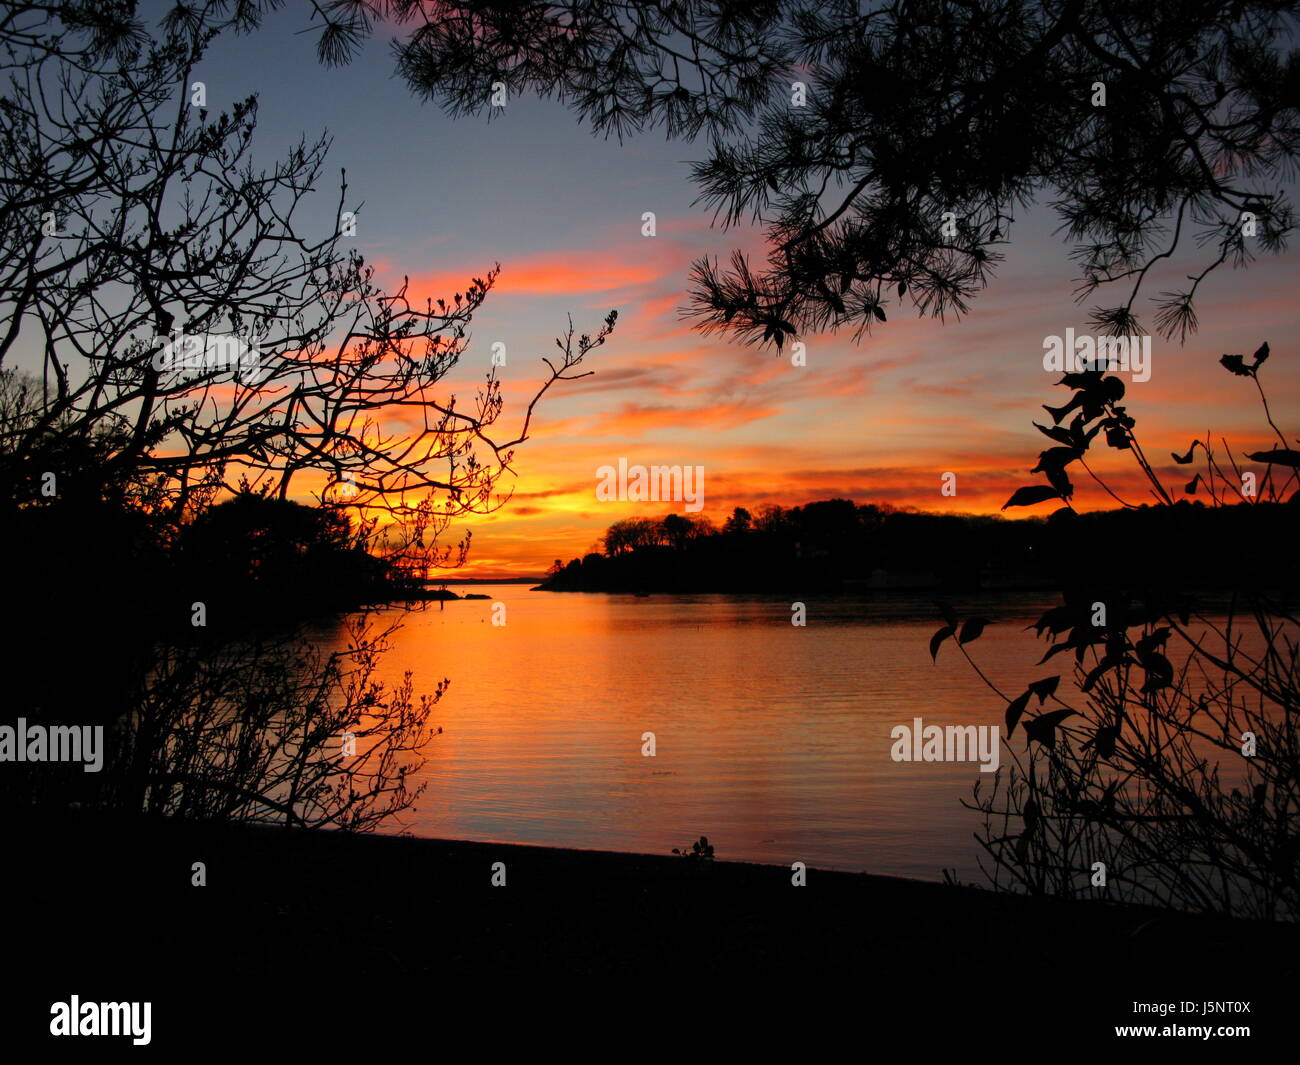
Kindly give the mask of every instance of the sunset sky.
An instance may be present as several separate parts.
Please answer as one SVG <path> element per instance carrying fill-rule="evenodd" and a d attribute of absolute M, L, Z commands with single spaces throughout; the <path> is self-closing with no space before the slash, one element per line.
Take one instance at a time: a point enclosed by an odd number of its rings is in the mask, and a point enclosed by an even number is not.
<path fill-rule="evenodd" d="M 570 313 L 578 329 L 594 331 L 609 308 L 621 314 L 613 339 L 590 360 L 595 376 L 553 391 L 538 411 L 532 440 L 519 451 L 513 498 L 500 512 L 473 522 L 474 548 L 466 576 L 542 574 L 552 560 L 586 553 L 610 523 L 633 512 L 663 514 L 669 506 L 597 502 L 596 469 L 625 457 L 630 463 L 704 466 L 707 515 L 720 522 L 736 505 L 793 504 L 836 496 L 937 510 L 996 512 L 1015 487 L 1040 480 L 1028 473 L 1047 441 L 1030 424 L 1069 395 L 1041 365 L 1045 336 L 1087 330 L 1087 307 L 1073 302 L 1074 275 L 1051 213 L 1038 209 L 1019 218 L 996 279 L 960 321 L 919 320 L 909 306 L 886 304 L 890 319 L 856 344 L 851 334 L 806 337 L 807 365 L 693 331 L 679 316 L 693 258 L 761 248 L 755 232 L 714 229 L 689 180 L 689 166 L 708 146 L 671 142 L 654 133 L 623 144 L 596 139 L 557 103 L 514 98 L 495 121 L 448 118 L 397 81 L 383 32 L 350 67 L 328 71 L 317 64 L 301 10 L 276 13 L 253 37 L 220 42 L 200 69 L 214 111 L 251 92 L 260 92 L 259 154 L 281 153 L 302 134 L 332 134 L 331 174 L 343 166 L 360 209 L 357 243 L 388 285 L 410 274 L 414 295 L 449 296 L 500 261 L 500 281 L 472 326 L 473 344 L 453 378 L 466 400 L 489 365 L 493 342 L 506 343 L 506 421 L 515 424 Z M 1227 436 L 1238 454 L 1272 446 L 1251 381 L 1231 377 L 1216 363 L 1223 352 L 1251 352 L 1266 339 L 1273 348 L 1263 380 L 1284 433 L 1300 432 L 1295 256 L 1261 258 L 1249 271 L 1218 273 L 1201 289 L 1201 330 L 1183 346 L 1155 338 L 1151 379 L 1129 387 L 1129 409 L 1148 454 L 1164 458 L 1173 485 L 1189 479 L 1188 466 L 1174 470 L 1167 454 L 1208 430 Z M 1206 261 L 1187 240 L 1179 260 L 1148 280 L 1148 295 L 1181 286 Z M 1077 505 L 1099 507 L 1109 501 L 1079 472 Z M 323 225 L 333 210 L 336 189 L 327 185 L 318 196 Z M 956 498 L 940 496 L 941 474 L 958 475 Z M 657 237 L 639 234 L 646 210 L 657 214 Z M 1128 468 L 1124 456 L 1107 451 L 1101 469 Z M 1013 514 L 1049 513 L 1048 503 Z M 1117 291 L 1090 302 L 1121 302 Z"/>

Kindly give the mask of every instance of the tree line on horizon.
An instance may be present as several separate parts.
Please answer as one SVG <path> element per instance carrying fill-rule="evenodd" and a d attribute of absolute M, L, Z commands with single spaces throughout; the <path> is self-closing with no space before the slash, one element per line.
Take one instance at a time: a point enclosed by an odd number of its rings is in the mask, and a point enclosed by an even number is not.
<path fill-rule="evenodd" d="M 704 516 L 670 513 L 661 518 L 633 517 L 612 523 L 593 551 L 565 563 L 557 559 L 540 587 L 551 591 L 682 592 L 837 592 L 877 584 L 893 587 L 932 587 L 955 592 L 985 588 L 1129 585 L 1171 581 L 1177 572 L 1198 572 L 1206 588 L 1224 588 L 1243 581 L 1295 585 L 1294 543 L 1297 509 L 1295 496 L 1287 503 L 1265 502 L 1218 507 L 1184 499 L 1169 507 L 1144 507 L 1084 513 L 1062 508 L 1048 516 L 1012 519 L 997 515 L 939 514 L 838 498 L 789 507 L 767 504 L 754 513 L 738 506 L 720 527 Z M 1217 566 L 1205 567 L 1206 544 L 1252 544 L 1251 552 L 1223 550 Z"/>

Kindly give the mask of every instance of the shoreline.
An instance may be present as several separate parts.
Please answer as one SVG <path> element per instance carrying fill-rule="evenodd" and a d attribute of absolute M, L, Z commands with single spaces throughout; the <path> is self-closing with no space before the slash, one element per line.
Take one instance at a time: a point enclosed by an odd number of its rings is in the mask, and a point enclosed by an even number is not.
<path fill-rule="evenodd" d="M 17 821 L 12 854 L 30 900 L 14 935 L 29 1008 L 37 1017 L 70 991 L 66 959 L 77 958 L 77 994 L 153 1000 L 158 1045 L 184 1045 L 194 1030 L 212 1031 L 214 1018 L 260 1011 L 268 1024 L 284 1024 L 286 1002 L 318 1012 L 316 980 L 340 968 L 357 988 L 386 987 L 401 1002 L 500 1022 L 482 989 L 518 985 L 517 1001 L 543 1025 L 581 1025 L 594 1003 L 640 1013 L 670 999 L 716 1020 L 776 1022 L 802 996 L 814 1015 L 867 1016 L 888 1026 L 882 995 L 904 995 L 903 1008 L 986 1024 L 1012 1016 L 1019 1034 L 1068 1030 L 1087 1020 L 1094 1038 L 1114 1040 L 1106 1026 L 1128 1023 L 1133 1000 L 1255 998 L 1258 1026 L 1287 1015 L 1262 1011 L 1263 996 L 1282 993 L 1300 977 L 1300 927 L 1097 903 L 1004 895 L 967 886 L 809 868 L 806 887 L 793 887 L 789 867 L 725 861 L 699 863 L 672 856 L 246 825 L 130 820 L 85 812 Z M 1058 995 L 1069 1010 L 1034 1010 L 1039 994 Z M 203 862 L 206 885 L 192 884 L 194 862 Z M 505 886 L 491 884 L 497 862 L 504 863 Z M 723 985 L 743 996 L 718 998 Z M 274 992 L 248 997 L 248 987 Z"/>
<path fill-rule="evenodd" d="M 309 830 L 262 823 L 227 823 L 115 817 L 91 811 L 72 811 L 51 817 L 23 820 L 13 842 L 40 860 L 30 866 L 56 875 L 63 860 L 81 863 L 80 847 L 91 853 L 117 849 L 128 842 L 147 847 L 148 861 L 115 870 L 122 883 L 145 888 L 156 874 L 156 886 L 190 886 L 190 869 L 169 869 L 173 860 L 199 846 L 219 860 L 209 863 L 212 881 L 223 879 L 227 888 L 255 886 L 240 879 L 256 867 L 261 884 L 273 873 L 287 884 L 305 884 L 313 874 L 328 870 L 340 888 L 345 880 L 412 876 L 433 878 L 450 895 L 469 897 L 493 892 L 491 864 L 500 861 L 507 865 L 506 889 L 524 886 L 547 894 L 578 883 L 609 892 L 631 884 L 688 890 L 725 887 L 793 895 L 816 888 L 834 898 L 874 895 L 910 901 L 921 909 L 939 898 L 950 913 L 1032 910 L 1098 926 L 1135 927 L 1155 921 L 1178 925 L 1222 925 L 1240 929 L 1252 926 L 1294 932 L 1300 946 L 1300 923 L 1251 921 L 1228 916 L 1191 914 L 1098 899 L 1064 899 L 995 892 L 981 885 L 807 866 L 805 888 L 793 887 L 791 866 L 740 860 L 699 860 L 668 854 L 573 848 L 543 844 L 494 842 L 341 830 Z M 82 840 L 77 849 L 66 846 L 74 838 Z"/>

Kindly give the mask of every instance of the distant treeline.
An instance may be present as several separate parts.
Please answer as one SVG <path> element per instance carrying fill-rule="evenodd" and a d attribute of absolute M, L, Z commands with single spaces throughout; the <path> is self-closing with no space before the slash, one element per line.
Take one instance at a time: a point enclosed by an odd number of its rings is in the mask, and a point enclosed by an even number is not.
<path fill-rule="evenodd" d="M 878 588 L 932 588 L 951 591 L 1025 587 L 1232 589 L 1237 587 L 1296 588 L 1297 505 L 1260 503 L 1212 508 L 1193 501 L 1160 508 L 1138 508 L 1079 514 L 1064 508 L 1045 518 L 1007 519 L 997 516 L 934 514 L 834 499 L 788 508 L 766 506 L 756 515 L 737 507 L 721 528 L 702 518 L 671 513 L 662 519 L 627 519 L 610 526 L 597 551 L 563 565 L 558 559 L 540 587 L 555 591 L 670 592 L 831 592 Z"/>

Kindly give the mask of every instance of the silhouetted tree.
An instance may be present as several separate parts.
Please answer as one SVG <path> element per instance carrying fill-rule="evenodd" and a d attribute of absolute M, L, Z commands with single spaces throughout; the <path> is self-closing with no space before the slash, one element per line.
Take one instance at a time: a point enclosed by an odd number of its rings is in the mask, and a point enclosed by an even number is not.
<path fill-rule="evenodd" d="M 710 136 L 712 152 L 693 172 L 706 201 L 727 224 L 748 219 L 765 227 L 769 257 L 761 269 L 737 251 L 728 270 L 704 260 L 694 267 L 693 307 L 705 326 L 778 347 L 793 334 L 847 326 L 862 332 L 906 300 L 921 314 L 962 313 L 996 267 L 1018 211 L 1037 197 L 1052 203 L 1071 241 L 1087 294 L 1110 282 L 1120 290 L 1116 302 L 1092 309 L 1097 327 L 1123 334 L 1142 331 L 1134 309 L 1148 269 L 1192 235 L 1209 249 L 1186 289 L 1155 296 L 1157 328 L 1170 337 L 1196 328 L 1195 298 L 1205 276 L 1222 263 L 1245 264 L 1258 249 L 1278 251 L 1294 222 L 1291 207 L 1277 186 L 1297 153 L 1300 57 L 1292 46 L 1295 6 L 1266 0 L 1094 4 L 1079 0 L 889 0 L 865 6 L 853 0 L 583 0 L 579 2 L 359 1 L 313 6 L 321 20 L 320 55 L 327 62 L 346 61 L 381 12 L 410 30 L 395 46 L 399 73 L 417 95 L 439 102 L 449 114 L 493 114 L 493 85 L 561 100 L 600 133 L 626 135 L 658 126 L 674 137 Z"/>
<path fill-rule="evenodd" d="M 572 379 L 585 352 L 602 343 L 614 324 L 612 313 L 594 339 L 569 330 L 518 432 L 493 435 L 503 404 L 494 370 L 468 407 L 434 392 L 465 350 L 465 328 L 493 285 L 496 269 L 447 299 L 409 300 L 406 284 L 393 293 L 382 290 L 346 233 L 347 184 L 341 181 L 334 231 L 310 238 L 297 225 L 303 202 L 322 179 L 327 139 L 300 143 L 268 170 L 249 159 L 257 115 L 255 96 L 214 117 L 193 94 L 191 72 L 217 34 L 250 30 L 262 5 L 210 3 L 172 10 L 156 37 L 143 33 L 129 4 L 109 6 L 117 21 L 93 18 L 80 4 L 63 3 L 33 9 L 3 4 L 0 45 L 9 48 L 8 83 L 0 125 L 0 245 L 6 265 L 0 273 L 0 366 L 35 352 L 43 388 L 38 416 L 7 424 L 6 500 L 35 499 L 38 475 L 60 470 L 50 439 L 98 438 L 104 454 L 95 471 L 161 494 L 180 517 L 198 493 L 246 478 L 287 498 L 296 479 L 309 470 L 325 476 L 328 505 L 386 510 L 406 518 L 432 493 L 442 498 L 437 521 L 494 506 L 493 487 L 528 434 L 535 403 L 556 381 Z M 385 419 L 412 407 L 423 416 L 394 430 Z"/>
<path fill-rule="evenodd" d="M 181 531 L 177 578 L 190 598 L 204 601 L 224 629 L 271 617 L 288 618 L 353 608 L 363 603 L 401 595 L 408 590 L 394 583 L 392 567 L 366 550 L 366 530 L 353 528 L 344 511 L 308 506 L 249 489 L 208 508 Z"/>
<path fill-rule="evenodd" d="M 664 537 L 668 544 L 675 549 L 681 550 L 691 532 L 691 524 L 686 518 L 676 514 L 668 514 L 660 523 Z"/>
<path fill-rule="evenodd" d="M 724 524 L 723 531 L 729 534 L 742 535 L 750 531 L 752 520 L 749 511 L 741 507 L 736 507 Z"/>
<path fill-rule="evenodd" d="M 361 659 L 315 654 L 293 633 L 251 644 L 207 639 L 198 613 L 258 584 L 270 569 L 298 606 L 334 598 L 319 582 L 369 564 L 352 548 L 364 543 L 385 554 L 384 568 L 410 582 L 457 549 L 436 547 L 439 535 L 456 516 L 502 505 L 494 487 L 529 434 L 539 399 L 558 382 L 584 376 L 579 364 L 614 328 L 612 312 L 593 337 L 569 326 L 517 428 L 502 433 L 504 402 L 493 370 L 468 404 L 438 390 L 467 347 L 466 327 L 494 285 L 495 268 L 443 300 L 384 290 L 349 240 L 345 175 L 328 230 L 313 237 L 300 222 L 309 194 L 323 182 L 327 138 L 300 142 L 267 167 L 252 162 L 258 99 L 249 96 L 218 116 L 210 113 L 191 75 L 219 34 L 251 32 L 273 0 L 210 1 L 168 8 L 156 30 L 146 30 L 131 2 L 0 5 L 0 448 L 0 521 L 12 592 L 27 621 L 7 649 L 25 671 L 13 689 L 13 706 L 32 721 L 105 724 L 110 738 L 109 769 L 79 786 L 122 808 L 369 827 L 378 796 L 391 796 L 398 810 L 413 797 L 405 787 L 432 703 L 372 683 L 374 641 L 353 649 Z M 6 775 L 4 797 L 23 809 L 48 796 L 56 774 Z M 344 759 L 320 746 L 345 730 L 370 739 L 365 754 Z M 306 473 L 325 483 L 319 510 L 289 502 Z M 89 635 L 72 670 L 58 633 L 71 624 Z M 212 511 L 214 501 L 242 486 L 253 493 Z M 212 571 L 201 580 L 185 568 L 202 554 Z M 327 511 L 350 510 L 355 524 Z"/>

